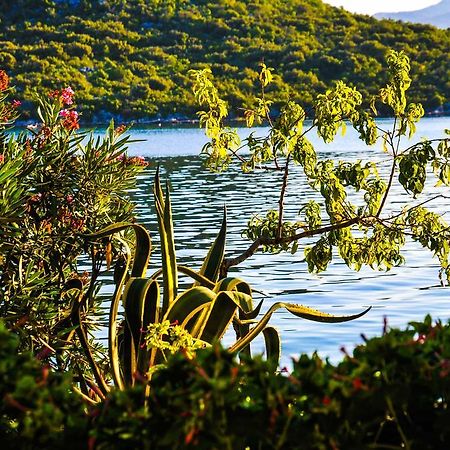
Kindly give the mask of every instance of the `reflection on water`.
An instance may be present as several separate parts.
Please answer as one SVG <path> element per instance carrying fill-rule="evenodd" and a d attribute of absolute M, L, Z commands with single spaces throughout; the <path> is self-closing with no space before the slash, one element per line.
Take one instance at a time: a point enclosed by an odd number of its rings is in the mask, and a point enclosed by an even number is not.
<path fill-rule="evenodd" d="M 361 333 L 370 336 L 381 333 L 383 316 L 387 316 L 390 325 L 403 326 L 409 321 L 421 319 L 428 313 L 445 320 L 450 317 L 450 289 L 439 286 L 438 273 L 439 269 L 431 254 L 416 244 L 408 242 L 404 252 L 407 264 L 387 272 L 375 272 L 367 268 L 355 273 L 336 257 L 326 272 L 319 275 L 308 274 L 301 249 L 296 255 L 284 254 L 275 255 L 258 253 L 237 268 L 233 268 L 231 274 L 245 279 L 256 289 L 270 296 L 265 299 L 263 313 L 273 302 L 282 301 L 299 303 L 336 314 L 355 314 L 371 304 L 373 309 L 361 319 L 343 324 L 323 324 L 301 320 L 283 311 L 276 312 L 272 321 L 282 335 L 283 365 L 289 365 L 289 355 L 317 351 L 334 359 L 339 358 L 339 348 L 343 345 L 350 349 L 361 340 Z M 281 183 L 280 174 L 271 172 L 242 174 L 236 166 L 222 174 L 211 174 L 204 170 L 197 154 L 205 141 L 201 131 L 194 129 L 144 130 L 134 132 L 132 138 L 149 140 L 133 144 L 129 150 L 134 154 L 142 154 L 151 159 L 153 167 L 140 177 L 137 189 L 132 194 L 138 205 L 137 210 L 140 221 L 146 223 L 157 245 L 156 221 L 153 208 L 151 185 L 156 163 L 161 165 L 163 178 L 168 177 L 171 183 L 177 252 L 180 263 L 199 268 L 202 260 L 220 225 L 223 207 L 227 204 L 228 216 L 227 256 L 237 255 L 249 245 L 239 234 L 252 214 L 262 214 L 270 208 L 277 208 L 277 196 Z M 366 147 L 350 131 L 345 138 L 338 138 L 334 145 L 325 147 L 314 139 L 320 157 L 350 160 L 370 159 L 379 161 L 385 174 L 388 157 L 376 147 Z M 291 174 L 285 219 L 294 219 L 303 202 L 318 196 L 305 185 L 304 175 L 297 169 Z M 423 120 L 416 137 L 440 137 L 444 128 L 449 128 L 448 118 Z M 395 211 L 406 195 L 397 187 L 390 196 L 387 208 Z M 443 213 L 450 210 L 450 200 L 441 200 L 434 207 Z M 427 188 L 427 194 L 416 200 L 420 202 L 438 191 L 431 180 Z M 157 266 L 157 256 L 155 252 L 152 269 Z M 389 121 L 382 121 L 382 126 L 389 126 Z"/>

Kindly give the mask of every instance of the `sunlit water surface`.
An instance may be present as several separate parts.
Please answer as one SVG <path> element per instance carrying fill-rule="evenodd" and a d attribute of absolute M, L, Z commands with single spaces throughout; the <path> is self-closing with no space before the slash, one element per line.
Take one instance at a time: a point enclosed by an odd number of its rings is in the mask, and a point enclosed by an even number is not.
<path fill-rule="evenodd" d="M 362 341 L 361 333 L 368 337 L 382 333 L 383 317 L 387 317 L 390 326 L 404 326 L 410 321 L 419 320 L 429 313 L 435 318 L 446 320 L 450 317 L 450 288 L 442 287 L 439 280 L 439 266 L 430 253 L 414 242 L 408 242 L 403 253 L 407 263 L 388 272 L 379 272 L 366 268 L 356 272 L 348 268 L 336 254 L 327 271 L 318 275 L 308 273 L 302 246 L 296 255 L 258 253 L 231 271 L 231 275 L 241 277 L 266 295 L 262 312 L 278 301 L 298 303 L 339 315 L 354 314 L 371 305 L 373 309 L 361 319 L 341 324 L 323 324 L 299 319 L 282 310 L 276 311 L 271 322 L 280 332 L 282 339 L 282 365 L 289 366 L 291 357 L 303 352 L 310 353 L 317 350 L 319 354 L 337 361 L 342 345 L 349 350 Z M 131 138 L 140 141 L 129 144 L 129 154 L 146 156 L 152 165 L 139 179 L 137 188 L 132 194 L 137 206 L 139 221 L 148 227 L 156 244 L 151 269 L 155 270 L 158 265 L 158 240 L 151 186 L 156 165 L 160 164 L 164 177 L 170 179 L 177 253 L 180 263 L 198 268 L 217 232 L 221 222 L 223 206 L 227 206 L 228 220 L 227 256 L 237 255 L 250 244 L 241 237 L 241 232 L 252 214 L 263 214 L 269 209 L 276 209 L 281 181 L 281 173 L 259 171 L 251 174 L 242 174 L 237 165 L 220 174 L 210 173 L 203 168 L 199 152 L 206 140 L 201 130 L 194 128 L 132 129 Z M 366 147 L 349 127 L 345 137 L 339 136 L 334 143 L 325 146 L 315 134 L 310 136 L 320 157 L 338 160 L 374 160 L 381 163 L 382 173 L 387 177 L 388 157 L 379 146 Z M 296 168 L 290 176 L 285 219 L 295 219 L 300 206 L 310 199 L 321 200 L 306 184 L 301 170 Z M 419 127 L 415 139 L 442 137 L 444 128 L 450 128 L 449 118 L 424 118 Z M 395 211 L 408 197 L 397 185 L 388 198 L 386 212 Z M 450 193 L 447 188 L 448 198 L 431 203 L 429 207 L 446 215 L 450 205 Z M 422 202 L 440 191 L 431 178 L 425 192 L 415 202 Z M 387 129 L 393 124 L 390 120 L 381 120 L 378 125 Z M 105 298 L 113 291 L 110 283 L 104 288 Z M 262 341 L 256 341 L 255 350 L 263 351 Z M 232 342 L 233 334 L 225 336 L 225 342 Z M 263 135 L 266 129 L 258 128 L 256 134 Z M 244 137 L 247 130 L 241 129 L 240 134 Z"/>

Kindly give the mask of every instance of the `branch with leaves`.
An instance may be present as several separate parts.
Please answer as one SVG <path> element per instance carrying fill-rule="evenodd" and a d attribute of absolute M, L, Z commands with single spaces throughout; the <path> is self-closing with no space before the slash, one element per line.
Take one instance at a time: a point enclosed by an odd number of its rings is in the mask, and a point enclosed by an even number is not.
<path fill-rule="evenodd" d="M 253 216 L 242 234 L 253 242 L 239 255 L 224 259 L 221 271 L 224 277 L 230 268 L 243 262 L 259 250 L 265 252 L 298 251 L 300 240 L 318 236 L 316 243 L 303 248 L 309 271 L 318 272 L 325 270 L 332 259 L 334 248 L 349 267 L 358 270 L 365 265 L 383 271 L 403 263 L 402 249 L 408 236 L 433 252 L 439 260 L 445 277 L 450 280 L 449 249 L 450 234 L 448 225 L 442 218 L 425 207 L 424 202 L 414 203 L 414 199 L 422 193 L 431 170 L 440 185 L 450 185 L 450 166 L 449 139 L 444 136 L 440 139 L 424 140 L 402 148 L 404 140 L 413 136 L 424 111 L 420 104 L 409 102 L 407 92 L 411 84 L 409 58 L 402 52 L 391 51 L 386 57 L 389 81 L 373 98 L 365 99 L 357 89 L 340 81 L 331 89 L 317 96 L 312 110 L 306 113 L 300 104 L 288 100 L 275 120 L 270 109 L 275 93 L 270 91 L 274 71 L 262 63 L 259 78 L 261 97 L 256 97 L 254 109 L 244 109 L 244 117 L 248 127 L 264 124 L 269 128 L 265 137 L 255 137 L 253 132 L 241 143 L 236 131 L 224 126 L 228 109 L 218 98 L 209 69 L 194 73 L 194 95 L 205 110 L 200 113 L 200 123 L 211 137 L 206 125 L 213 121 L 216 134 L 206 146 L 208 157 L 205 162 L 208 169 L 216 171 L 226 170 L 233 159 L 240 164 L 242 171 L 271 170 L 278 172 L 280 177 L 278 210 L 269 210 L 264 217 Z M 325 144 L 331 143 L 339 132 L 345 133 L 347 124 L 352 126 L 366 145 L 373 145 L 379 141 L 390 162 L 390 169 L 387 178 L 380 176 L 379 164 L 369 161 L 337 161 L 319 158 L 307 135 L 315 130 Z M 321 203 L 311 200 L 300 208 L 301 220 L 289 221 L 285 219 L 286 201 L 289 185 L 289 175 L 294 165 L 300 166 L 306 177 L 305 187 L 323 198 Z M 385 213 L 394 185 L 400 185 L 412 199 L 396 211 Z M 376 122 L 378 104 L 386 105 L 391 109 L 394 118 L 392 128 L 385 130 Z M 221 114 L 217 114 L 217 104 L 222 105 Z M 358 201 L 350 201 L 355 195 Z M 305 124 L 307 117 L 312 121 Z"/>

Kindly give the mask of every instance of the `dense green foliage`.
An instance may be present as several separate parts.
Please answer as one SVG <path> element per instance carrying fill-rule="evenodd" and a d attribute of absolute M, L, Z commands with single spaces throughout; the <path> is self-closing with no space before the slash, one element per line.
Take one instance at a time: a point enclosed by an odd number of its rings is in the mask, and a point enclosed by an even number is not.
<path fill-rule="evenodd" d="M 0 440 L 3 448 L 33 449 L 54 448 L 80 449 L 86 448 L 88 424 L 83 405 L 79 396 L 71 392 L 73 381 L 71 374 L 51 371 L 48 366 L 44 365 L 29 353 L 19 353 L 20 349 L 19 339 L 5 328 L 4 324 L 0 322 Z"/>
<path fill-rule="evenodd" d="M 450 325 L 432 324 L 429 317 L 423 322 L 415 323 L 405 330 L 385 330 L 382 336 L 367 340 L 335 366 L 315 355 L 309 357 L 304 355 L 295 361 L 292 374 L 273 374 L 268 364 L 260 359 L 244 358 L 245 364 L 238 363 L 231 354 L 217 347 L 199 351 L 193 360 L 180 354 L 170 359 L 167 367 L 155 374 L 147 407 L 143 406 L 141 400 L 145 385 L 138 383 L 134 388 L 111 392 L 106 401 L 82 411 L 82 401 L 70 392 L 70 376 L 50 372 L 29 354 L 17 355 L 17 339 L 0 327 L 0 439 L 18 449 L 49 448 L 88 448 L 107 449 L 174 449 L 185 448 L 242 450 L 246 448 L 283 449 L 362 449 L 402 448 L 418 450 L 448 448 L 450 441 L 449 427 L 450 367 Z"/>
<path fill-rule="evenodd" d="M 41 123 L 20 134 L 6 134 L 5 128 L 13 122 L 18 112 L 9 98 L 11 93 L 6 82 L 0 88 L 0 111 L 2 115 L 0 126 L 0 314 L 6 325 L 21 336 L 21 347 L 51 356 L 54 364 L 63 369 L 76 363 L 81 370 L 84 362 L 78 353 L 74 326 L 71 320 L 72 305 L 77 304 L 83 316 L 89 311 L 88 330 L 96 327 L 96 312 L 99 305 L 98 293 L 99 287 L 98 277 L 103 265 L 112 259 L 112 243 L 107 239 L 90 246 L 80 235 L 117 221 L 134 219 L 133 208 L 126 190 L 133 187 L 137 176 L 147 164 L 142 158 L 126 156 L 125 145 L 129 138 L 123 134 L 124 128 L 115 129 L 112 123 L 103 139 L 96 139 L 85 133 L 77 133 L 78 115 L 73 106 L 73 92 L 69 89 L 51 93 L 50 97 L 38 99 Z M 79 299 L 72 289 L 74 283 L 83 285 L 83 296 Z M 0 70 L 0 78 L 6 79 L 6 74 Z"/>
<path fill-rule="evenodd" d="M 238 256 L 224 260 L 222 272 L 244 261 L 260 249 L 271 252 L 290 251 L 295 253 L 302 248 L 310 273 L 325 271 L 335 255 L 339 255 L 351 269 L 360 270 L 364 265 L 379 270 L 388 270 L 405 262 L 402 252 L 407 236 L 429 250 L 439 259 L 442 274 L 450 281 L 450 237 L 449 226 L 439 214 L 429 209 L 427 204 L 444 196 L 444 192 L 424 201 L 419 197 L 424 194 L 427 180 L 434 178 L 437 185 L 450 186 L 450 173 L 449 130 L 443 130 L 442 138 L 411 143 L 410 138 L 416 133 L 416 126 L 424 114 L 423 105 L 410 101 L 410 89 L 412 85 L 410 60 L 404 52 L 389 51 L 386 60 L 388 81 L 372 98 L 365 98 L 358 89 L 340 81 L 331 89 L 317 96 L 313 104 L 314 120 L 305 124 L 306 113 L 302 105 L 290 100 L 285 103 L 276 119 L 271 118 L 272 101 L 267 98 L 266 91 L 276 79 L 272 70 L 262 63 L 259 76 L 260 94 L 255 100 L 253 108 L 244 109 L 247 125 L 265 122 L 269 126 L 266 135 L 257 137 L 252 132 L 242 140 L 236 130 L 226 125 L 229 110 L 213 80 L 210 69 L 191 71 L 194 82 L 194 93 L 203 110 L 199 112 L 200 122 L 209 140 L 203 148 L 206 166 L 213 171 L 226 171 L 232 161 L 238 162 L 245 173 L 270 170 L 278 174 L 280 190 L 277 210 L 269 209 L 265 216 L 253 215 L 242 234 L 253 242 Z M 380 141 L 380 161 L 337 161 L 320 155 L 309 139 L 309 133 L 316 131 L 326 145 L 331 143 L 339 131 L 345 133 L 348 123 L 359 133 L 359 139 L 369 146 Z M 293 166 L 300 166 L 306 178 L 301 190 L 322 197 L 320 201 L 307 201 L 301 205 L 294 205 L 298 212 L 287 217 L 287 192 L 294 188 L 289 182 Z M 388 212 L 386 205 L 392 202 L 392 187 L 397 184 L 408 196 L 400 206 Z M 395 119 L 389 129 L 376 122 L 380 108 L 388 107 Z M 314 245 L 302 245 L 302 240 L 317 236 Z M 381 175 L 386 167 L 388 175 Z"/>
<path fill-rule="evenodd" d="M 404 50 L 411 58 L 414 77 L 417 81 L 412 90 L 412 96 L 428 110 L 449 101 L 450 81 L 448 62 L 449 32 L 424 25 L 407 25 L 350 13 L 327 5 L 318 0 L 259 0 L 250 2 L 239 0 L 223 0 L 215 2 L 203 0 L 103 0 L 44 1 L 18 0 L 3 7 L 0 22 L 0 66 L 9 72 L 18 88 L 20 99 L 29 99 L 33 90 L 58 88 L 64 81 L 76 89 L 85 119 L 105 120 L 105 112 L 136 118 L 177 115 L 194 116 L 195 108 L 188 75 L 188 69 L 210 67 L 219 81 L 220 94 L 233 106 L 252 107 L 252 88 L 257 77 L 258 64 L 263 60 L 277 71 L 273 84 L 278 93 L 276 108 L 289 97 L 308 109 L 316 95 L 340 80 L 358 86 L 364 97 L 376 93 L 377 87 L 386 78 L 382 63 L 387 49 Z M 33 110 L 27 102 L 25 107 L 28 115 Z"/>

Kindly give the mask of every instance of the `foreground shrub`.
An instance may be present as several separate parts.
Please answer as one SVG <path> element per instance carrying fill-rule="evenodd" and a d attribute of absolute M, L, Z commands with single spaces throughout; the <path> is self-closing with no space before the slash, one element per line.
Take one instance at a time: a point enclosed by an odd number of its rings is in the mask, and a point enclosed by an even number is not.
<path fill-rule="evenodd" d="M 146 384 L 138 384 L 131 389 L 113 391 L 103 403 L 82 409 L 81 400 L 70 391 L 70 377 L 52 373 L 27 354 L 17 355 L 17 339 L 0 328 L 0 377 L 1 419 L 0 440 L 15 448 L 177 449 L 182 448 L 214 449 L 349 449 L 388 448 L 435 449 L 448 448 L 450 441 L 450 415 L 448 407 L 450 392 L 450 324 L 434 324 L 428 316 L 424 322 L 411 324 L 406 330 L 393 329 L 367 341 L 335 366 L 316 355 L 310 357 L 305 355 L 294 361 L 292 373 L 272 374 L 270 364 L 259 358 L 251 359 L 243 356 L 245 364 L 239 363 L 230 353 L 218 347 L 198 351 L 194 360 L 179 354 L 170 359 L 167 367 L 154 374 L 148 405 L 143 406 L 142 399 Z"/>
<path fill-rule="evenodd" d="M 141 158 L 127 156 L 126 147 L 129 137 L 124 134 L 126 128 L 109 126 L 103 138 L 95 138 L 93 134 L 79 131 L 78 114 L 74 108 L 75 94 L 70 87 L 50 92 L 47 97 L 36 98 L 40 122 L 31 126 L 25 131 L 12 133 L 7 129 L 13 126 L 20 110 L 20 102 L 9 99 L 15 91 L 8 86 L 8 76 L 0 70 L 0 315 L 9 329 L 13 329 L 21 338 L 20 348 L 36 351 L 49 350 L 48 354 L 58 355 L 50 361 L 61 370 L 69 368 L 83 372 L 84 365 L 77 351 L 79 346 L 69 316 L 75 297 L 67 291 L 76 280 L 85 286 L 82 302 L 83 317 L 89 315 L 89 331 L 95 327 L 101 301 L 97 296 L 100 285 L 98 278 L 103 266 L 109 267 L 116 254 L 116 240 L 104 239 L 95 246 L 87 244 L 80 235 L 122 220 L 134 221 L 134 209 L 128 191 L 135 186 L 136 178 L 148 164 Z M 95 357 L 102 359 L 102 348 L 96 347 Z M 88 273 L 82 266 L 91 268 Z"/>
<path fill-rule="evenodd" d="M 447 448 L 450 442 L 448 399 L 450 392 L 450 328 L 439 323 L 433 326 L 429 317 L 422 323 L 413 324 L 405 331 L 394 329 L 357 347 L 352 356 L 348 355 L 336 366 L 317 357 L 302 355 L 294 364 L 293 372 L 288 376 L 271 374 L 269 364 L 259 359 L 247 360 L 241 365 L 228 353 L 218 348 L 199 352 L 194 360 L 189 360 L 180 355 L 174 358 L 167 369 L 162 370 L 154 377 L 148 410 L 139 409 L 134 397 L 126 393 L 116 393 L 103 405 L 94 430 L 98 445 L 112 445 L 116 448 L 144 448 L 164 448 L 237 449 L 252 448 L 329 449 L 397 448 L 426 449 Z"/>
<path fill-rule="evenodd" d="M 3 448 L 18 448 L 22 449 L 45 448 L 57 448 L 63 445 L 66 449 L 73 448 L 84 448 L 87 437 L 87 423 L 82 402 L 78 395 L 71 393 L 72 378 L 68 373 L 53 372 L 45 365 L 28 353 L 18 354 L 19 340 L 17 336 L 8 331 L 0 321 L 0 441 Z"/>

